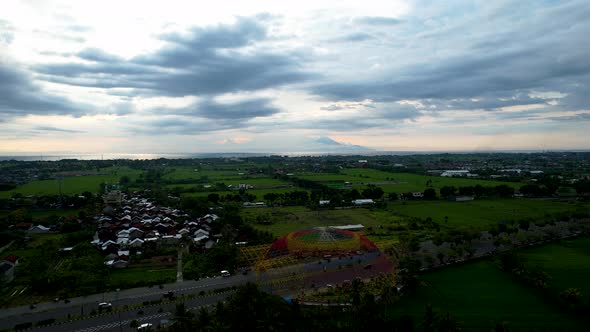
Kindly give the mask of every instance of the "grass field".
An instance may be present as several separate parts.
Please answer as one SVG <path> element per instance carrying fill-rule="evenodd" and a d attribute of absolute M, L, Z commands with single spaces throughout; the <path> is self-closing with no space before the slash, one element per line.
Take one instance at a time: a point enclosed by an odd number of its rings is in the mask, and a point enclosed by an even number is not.
<path fill-rule="evenodd" d="M 509 275 L 498 270 L 491 262 L 483 261 L 429 273 L 422 275 L 422 279 L 428 284 L 420 289 L 415 297 L 403 299 L 393 311 L 396 316 L 407 314 L 413 317 L 418 325 L 423 319 L 425 305 L 430 303 L 437 312 L 451 312 L 461 324 L 465 331 L 491 331 L 492 321 L 507 321 L 510 331 L 584 331 L 586 325 L 575 317 L 561 311 L 555 304 L 547 302 L 537 295 L 531 289 L 525 288 L 512 280 Z"/>
<path fill-rule="evenodd" d="M 442 225 L 452 227 L 467 227 L 472 226 L 479 227 L 500 222 L 506 220 L 516 220 L 526 218 L 542 218 L 547 214 L 551 214 L 568 211 L 574 211 L 579 208 L 588 210 L 590 203 L 579 203 L 577 204 L 553 201 L 541 200 L 519 199 L 493 199 L 491 200 L 478 200 L 463 202 L 435 201 L 411 201 L 391 203 L 388 208 L 392 213 L 409 216 L 424 218 L 430 217 L 436 222 Z M 448 215 L 448 223 L 443 222 Z"/>
<path fill-rule="evenodd" d="M 268 193 L 282 193 L 296 191 L 304 191 L 303 189 L 296 187 L 279 187 L 281 188 L 267 189 L 250 189 L 246 192 L 250 194 L 256 195 L 256 201 L 264 201 L 263 196 Z M 193 193 L 183 193 L 182 196 L 195 197 L 206 197 L 213 192 L 197 192 Z M 234 194 L 238 194 L 238 191 L 232 191 L 228 190 L 228 191 L 219 192 L 215 192 L 220 195 Z"/>
<path fill-rule="evenodd" d="M 195 179 L 200 179 L 203 177 L 207 177 L 211 181 L 215 181 L 227 179 L 238 179 L 244 176 L 238 173 L 243 173 L 248 174 L 243 171 L 233 170 L 215 170 L 199 169 L 196 167 L 176 167 L 174 168 L 166 170 L 166 174 L 161 178 L 166 179 L 174 180 Z"/>
<path fill-rule="evenodd" d="M 521 187 L 521 183 L 495 181 L 461 178 L 419 175 L 407 173 L 392 173 L 371 169 L 362 169 L 347 169 L 343 170 L 338 174 L 328 174 L 308 173 L 297 176 L 306 179 L 322 182 L 347 181 L 352 183 L 353 187 L 360 189 L 364 188 L 369 183 L 375 183 L 386 192 L 394 192 L 399 193 L 415 191 L 424 191 L 427 187 L 426 182 L 430 180 L 432 187 L 438 191 L 442 186 L 453 186 L 457 187 L 466 186 L 474 186 L 478 184 L 485 186 L 495 186 L 504 184 L 516 188 Z M 382 182 L 396 182 L 398 183 L 380 184 Z"/>
<path fill-rule="evenodd" d="M 176 274 L 177 270 L 176 267 L 129 267 L 122 269 L 112 269 L 109 275 L 109 282 L 110 288 L 120 287 L 125 289 L 125 285 L 131 285 L 134 283 L 154 283 L 154 284 L 175 282 L 176 278 Z"/>
<path fill-rule="evenodd" d="M 269 231 L 278 237 L 286 234 L 290 232 L 306 228 L 320 226 L 334 226 L 352 224 L 362 224 L 366 227 L 375 227 L 393 225 L 397 222 L 399 222 L 401 218 L 383 210 L 354 209 L 338 210 L 329 210 L 313 211 L 303 207 L 290 207 L 272 208 L 251 208 L 242 210 L 242 216 L 253 226 L 261 230 Z M 275 224 L 269 225 L 262 225 L 254 223 L 258 215 L 268 215 Z"/>
<path fill-rule="evenodd" d="M 389 203 L 387 209 L 353 209 L 312 211 L 305 207 L 251 208 L 242 210 L 242 216 L 258 229 L 269 231 L 276 236 L 281 236 L 289 232 L 304 228 L 329 225 L 362 224 L 366 227 L 371 227 L 376 230 L 381 226 L 386 227 L 404 224 L 404 217 L 419 217 L 423 219 L 430 217 L 444 228 L 473 228 L 485 230 L 501 221 L 514 219 L 529 218 L 543 218 L 547 214 L 568 211 L 574 211 L 581 208 L 589 209 L 590 203 L 574 204 L 558 202 L 521 199 L 497 199 L 495 200 L 477 200 L 469 202 L 429 201 L 413 201 Z M 262 225 L 255 223 L 258 215 L 267 215 L 274 224 L 268 225 Z M 447 215 L 448 221 L 444 222 Z"/>
<path fill-rule="evenodd" d="M 581 239 L 569 240 L 523 251 L 520 253 L 524 259 L 526 265 L 531 268 L 539 266 L 550 275 L 549 286 L 558 293 L 568 288 L 579 288 L 582 294 L 582 300 L 589 304 L 590 291 L 588 282 L 590 279 L 590 238 L 583 238 Z"/>
<path fill-rule="evenodd" d="M 106 183 L 117 184 L 122 176 L 129 176 L 133 181 L 142 171 L 134 170 L 124 167 L 111 167 L 100 170 L 103 175 L 72 176 L 64 177 L 61 184 L 61 190 L 63 194 L 71 195 L 72 194 L 80 194 L 86 191 L 95 193 L 99 191 L 100 187 L 100 183 Z M 59 182 L 56 178 L 52 180 L 47 180 L 33 181 L 20 186 L 13 190 L 0 192 L 0 198 L 9 198 L 15 193 L 20 193 L 24 195 L 54 195 L 59 194 L 60 190 Z"/>

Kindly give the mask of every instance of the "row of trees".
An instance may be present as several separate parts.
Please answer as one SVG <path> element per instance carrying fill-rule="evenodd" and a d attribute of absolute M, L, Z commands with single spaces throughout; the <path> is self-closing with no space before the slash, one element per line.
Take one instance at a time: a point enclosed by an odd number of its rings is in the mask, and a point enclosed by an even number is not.
<path fill-rule="evenodd" d="M 499 266 L 502 270 L 509 273 L 518 281 L 532 287 L 541 293 L 541 295 L 569 310 L 576 314 L 587 317 L 590 312 L 590 305 L 582 297 L 582 291 L 577 288 L 568 288 L 561 290 L 555 289 L 550 283 L 552 277 L 538 265 L 531 268 L 521 255 L 513 251 L 500 255 L 498 260 Z"/>
<path fill-rule="evenodd" d="M 396 317 L 390 309 L 389 304 L 394 298 L 380 295 L 378 299 L 371 293 L 359 291 L 363 288 L 362 282 L 356 280 L 353 284 L 349 292 L 352 307 L 344 311 L 340 308 L 310 308 L 299 305 L 296 301 L 288 302 L 276 295 L 266 293 L 258 289 L 256 285 L 250 283 L 240 287 L 225 303 L 219 302 L 212 311 L 202 307 L 196 314 L 188 310 L 183 303 L 177 304 L 173 319 L 173 324 L 165 330 L 172 332 L 194 331 L 330 331 L 410 331 L 419 330 L 431 332 L 437 331 L 446 332 L 459 331 L 461 326 L 459 321 L 449 311 L 437 312 L 431 305 L 426 305 L 422 320 L 416 323 L 413 317 L 406 315 Z"/>

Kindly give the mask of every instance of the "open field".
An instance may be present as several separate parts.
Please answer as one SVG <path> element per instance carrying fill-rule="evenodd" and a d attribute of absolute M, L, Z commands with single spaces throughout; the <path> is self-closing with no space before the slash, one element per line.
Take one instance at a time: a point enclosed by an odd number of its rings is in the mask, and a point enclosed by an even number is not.
<path fill-rule="evenodd" d="M 374 183 L 381 187 L 386 192 L 394 192 L 399 193 L 415 191 L 423 191 L 427 188 L 426 181 L 432 181 L 431 186 L 437 190 L 444 186 L 455 186 L 455 187 L 480 185 L 485 186 L 507 185 L 516 188 L 520 187 L 522 183 L 507 182 L 460 178 L 455 178 L 435 176 L 419 175 L 407 173 L 392 173 L 371 169 L 346 169 L 337 174 L 309 173 L 298 175 L 298 177 L 319 182 L 342 182 L 346 181 L 351 182 L 353 187 L 360 189 L 366 187 L 367 184 Z"/>
<path fill-rule="evenodd" d="M 61 216 L 65 217 L 70 216 L 77 216 L 81 209 L 49 209 L 41 211 L 29 211 L 32 218 L 33 222 L 52 216 Z M 11 211 L 3 210 L 0 213 L 0 218 L 5 217 L 11 213 Z"/>
<path fill-rule="evenodd" d="M 201 183 L 177 184 L 170 184 L 166 186 L 169 188 L 180 187 L 184 188 L 188 188 L 198 186 L 205 184 L 211 185 L 215 183 L 223 183 L 227 185 L 232 185 L 236 186 L 240 184 L 246 184 L 254 186 L 256 188 L 267 188 L 277 186 L 282 186 L 289 185 L 289 183 L 279 180 L 271 178 L 265 177 L 241 177 L 237 179 L 225 179 L 209 178 L 207 182 Z"/>
<path fill-rule="evenodd" d="M 239 173 L 243 173 L 248 174 L 243 171 L 240 171 L 236 169 L 220 170 L 216 170 L 200 169 L 197 167 L 190 167 L 187 166 L 183 167 L 177 167 L 166 169 L 166 174 L 161 178 L 166 179 L 174 180 L 197 179 L 207 178 L 216 181 L 220 179 L 239 179 L 245 175 L 239 175 Z"/>
<path fill-rule="evenodd" d="M 464 202 L 434 201 L 411 201 L 390 203 L 388 209 L 393 213 L 401 215 L 424 218 L 430 217 L 436 222 L 444 226 L 453 227 L 481 227 L 490 224 L 496 224 L 501 221 L 517 220 L 525 218 L 541 218 L 548 214 L 552 214 L 560 212 L 573 211 L 580 209 L 586 209 L 587 212 L 590 207 L 590 203 L 571 203 L 543 200 L 521 199 L 491 199 L 489 200 L 477 200 Z M 445 222 L 445 216 L 448 216 L 448 222 Z"/>
<path fill-rule="evenodd" d="M 588 303 L 590 300 L 590 289 L 588 289 L 588 280 L 590 280 L 590 238 L 583 238 L 572 240 L 566 240 L 540 247 L 534 248 L 520 252 L 527 267 L 532 268 L 539 266 L 550 275 L 549 286 L 558 293 L 568 288 L 578 288 L 582 294 L 582 300 Z"/>
<path fill-rule="evenodd" d="M 272 208 L 249 208 L 243 210 L 242 215 L 251 225 L 258 229 L 268 231 L 278 237 L 286 234 L 290 232 L 306 228 L 320 226 L 334 226 L 352 224 L 362 224 L 366 227 L 375 227 L 393 225 L 401 220 L 401 218 L 383 210 L 353 209 L 312 211 L 304 207 L 290 207 Z M 257 216 L 268 216 L 274 223 L 271 225 L 261 225 L 256 223 Z"/>
<path fill-rule="evenodd" d="M 109 280 L 108 284 L 110 289 L 119 288 L 126 288 L 137 283 L 148 284 L 160 284 L 174 282 L 176 279 L 176 274 L 177 270 L 176 267 L 130 267 L 122 269 L 113 269 L 109 274 Z"/>
<path fill-rule="evenodd" d="M 100 170 L 101 175 L 69 176 L 63 178 L 61 182 L 61 190 L 63 194 L 71 195 L 72 194 L 80 194 L 86 191 L 95 193 L 99 191 L 100 187 L 100 183 L 106 183 L 117 184 L 121 176 L 128 176 L 133 180 L 142 172 L 125 167 L 111 167 Z M 57 195 L 60 191 L 60 185 L 57 179 L 48 180 L 32 181 L 9 191 L 4 191 L 0 192 L 0 198 L 9 198 L 15 193 L 20 193 L 25 196 L 30 195 Z"/>
<path fill-rule="evenodd" d="M 549 214 L 590 208 L 590 203 L 580 203 L 576 204 L 559 202 L 522 199 L 495 199 L 491 200 L 478 200 L 467 202 L 430 201 L 413 201 L 389 203 L 386 210 L 361 208 L 351 209 L 313 211 L 305 207 L 248 208 L 242 211 L 242 216 L 257 229 L 269 231 L 277 237 L 299 229 L 318 226 L 354 224 L 363 224 L 366 228 L 371 227 L 375 230 L 392 226 L 404 225 L 406 217 L 419 217 L 423 219 L 430 217 L 444 228 L 472 228 L 486 230 L 491 226 L 506 220 L 516 220 L 524 218 L 542 218 Z M 255 219 L 259 216 L 267 216 L 273 224 L 267 225 L 257 224 Z M 445 215 L 449 218 L 445 223 Z"/>
<path fill-rule="evenodd" d="M 416 296 L 403 299 L 394 309 L 394 315 L 399 316 L 406 314 L 412 316 L 418 325 L 423 319 L 425 305 L 430 303 L 436 311 L 445 313 L 450 311 L 457 319 L 465 331 L 491 331 L 492 321 L 507 321 L 510 331 L 584 331 L 586 325 L 575 317 L 561 311 L 556 304 L 549 303 L 535 293 L 532 289 L 524 288 L 494 266 L 492 262 L 482 261 L 424 274 L 420 277 L 429 285 L 420 288 Z"/>
<path fill-rule="evenodd" d="M 295 191 L 307 191 L 297 187 L 279 187 L 281 188 L 267 189 L 250 189 L 246 192 L 250 194 L 256 195 L 256 201 L 264 201 L 263 196 L 268 193 L 283 193 Z M 229 191 L 217 192 L 203 192 L 187 193 L 183 193 L 182 196 L 195 197 L 206 197 L 212 193 L 216 193 L 220 195 L 234 194 L 238 194 L 238 190 L 231 190 L 233 191 L 227 190 Z"/>

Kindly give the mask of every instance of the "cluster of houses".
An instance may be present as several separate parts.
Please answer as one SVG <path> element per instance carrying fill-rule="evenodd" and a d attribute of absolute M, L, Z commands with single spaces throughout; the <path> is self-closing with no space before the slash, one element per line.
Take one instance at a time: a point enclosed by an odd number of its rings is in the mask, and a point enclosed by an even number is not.
<path fill-rule="evenodd" d="M 121 203 L 122 207 L 115 209 L 108 206 L 102 214 L 95 217 L 97 224 L 97 231 L 91 243 L 105 254 L 105 264 L 110 267 L 119 268 L 128 267 L 131 252 L 140 254 L 143 248 L 150 246 L 157 248 L 168 245 L 177 245 L 183 239 L 189 240 L 206 249 L 210 249 L 222 235 L 218 234 L 211 235 L 211 224 L 219 218 L 216 214 L 208 214 L 199 218 L 191 218 L 181 210 L 158 206 L 147 199 L 140 196 L 128 197 L 123 196 Z"/>

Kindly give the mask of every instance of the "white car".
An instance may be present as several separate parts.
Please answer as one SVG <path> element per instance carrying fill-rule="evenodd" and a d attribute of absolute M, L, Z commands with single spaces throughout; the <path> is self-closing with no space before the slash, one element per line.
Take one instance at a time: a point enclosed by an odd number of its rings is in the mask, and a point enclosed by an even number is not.
<path fill-rule="evenodd" d="M 148 331 L 152 329 L 150 328 L 154 325 L 150 323 L 145 323 L 141 325 L 137 328 L 137 331 Z"/>
<path fill-rule="evenodd" d="M 111 308 L 113 304 L 105 302 L 102 302 L 98 304 L 98 308 L 101 309 Z"/>

